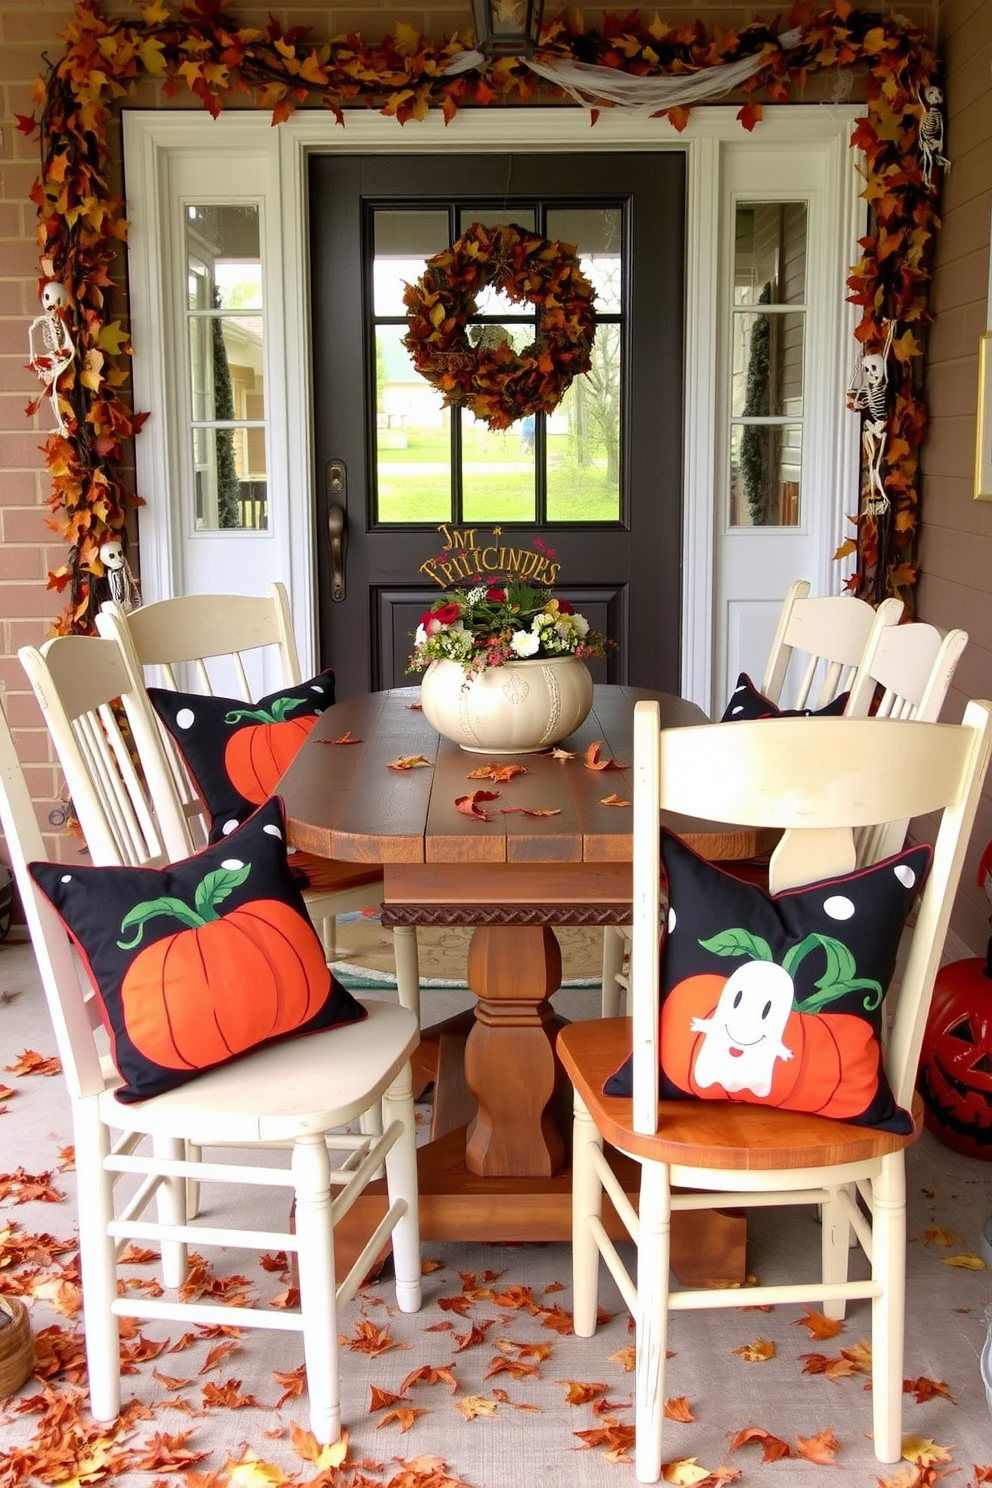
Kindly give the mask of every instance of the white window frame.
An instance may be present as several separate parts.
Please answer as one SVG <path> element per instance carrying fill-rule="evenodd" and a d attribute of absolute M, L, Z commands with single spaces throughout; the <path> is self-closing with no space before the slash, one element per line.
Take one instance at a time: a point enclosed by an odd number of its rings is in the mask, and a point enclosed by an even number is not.
<path fill-rule="evenodd" d="M 823 472 L 809 498 L 817 506 L 807 572 L 816 592 L 835 592 L 844 580 L 832 558 L 857 493 L 858 421 L 844 412 L 843 394 L 853 354 L 853 315 L 845 300 L 844 280 L 857 255 L 859 180 L 849 142 L 857 107 L 781 105 L 768 108 L 752 135 L 744 134 L 732 108 L 696 108 L 682 135 L 665 122 L 620 109 L 604 111 L 592 129 L 585 109 L 473 109 L 446 126 L 439 112 L 401 129 L 392 118 L 350 111 L 343 129 L 323 110 L 300 110 L 276 129 L 261 111 L 228 111 L 214 121 L 189 111 L 127 111 L 124 115 L 125 176 L 131 229 L 129 259 L 136 406 L 153 413 L 136 443 L 138 490 L 147 502 L 140 516 L 142 583 L 146 601 L 191 588 L 189 537 L 182 530 L 180 497 L 185 477 L 181 425 L 185 348 L 177 343 L 176 288 L 176 182 L 192 156 L 217 185 L 216 200 L 230 197 L 233 170 L 247 168 L 257 185 L 253 196 L 263 201 L 267 343 L 266 393 L 270 436 L 270 530 L 250 540 L 271 539 L 268 578 L 282 578 L 289 586 L 304 667 L 315 663 L 317 613 L 310 369 L 307 162 L 311 152 L 416 153 L 683 151 L 687 159 L 686 336 L 685 340 L 682 693 L 710 710 L 723 679 L 714 668 L 714 619 L 721 507 L 717 482 L 720 315 L 720 235 L 732 210 L 721 167 L 727 150 L 746 150 L 754 170 L 763 161 L 773 195 L 776 150 L 800 145 L 825 154 L 834 229 L 830 246 L 837 300 L 829 346 L 817 351 L 821 393 L 837 411 L 822 451 Z M 237 565 L 221 565 L 214 588 L 244 589 L 247 582 Z"/>

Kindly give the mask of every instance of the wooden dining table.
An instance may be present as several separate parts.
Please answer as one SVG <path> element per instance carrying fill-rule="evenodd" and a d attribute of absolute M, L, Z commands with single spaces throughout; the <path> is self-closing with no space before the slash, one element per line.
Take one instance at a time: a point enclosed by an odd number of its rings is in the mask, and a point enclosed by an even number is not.
<path fill-rule="evenodd" d="M 385 925 L 472 926 L 466 981 L 477 1002 L 464 1050 L 464 1079 L 475 1105 L 473 1119 L 419 1148 L 421 1231 L 424 1240 L 545 1241 L 571 1236 L 567 1091 L 553 1043 L 562 1019 L 548 1000 L 561 985 L 561 953 L 554 927 L 624 925 L 630 920 L 632 836 L 632 739 L 634 703 L 643 698 L 658 698 L 663 728 L 708 723 L 695 703 L 629 686 L 596 686 L 592 710 L 580 729 L 550 752 L 516 755 L 471 753 L 438 735 L 419 709 L 419 688 L 401 688 L 347 699 L 325 710 L 281 782 L 290 845 L 321 857 L 383 865 Z M 731 1213 L 703 1223 L 692 1212 L 679 1215 L 672 1262 L 686 1284 L 743 1280 L 744 1219 Z M 755 830 L 674 817 L 667 823 L 710 860 L 748 859 L 767 845 Z M 524 767 L 507 780 L 472 776 L 481 769 L 495 773 L 508 764 Z M 479 792 L 472 815 L 456 803 Z M 632 1170 L 623 1181 L 636 1194 L 637 1174 Z"/>

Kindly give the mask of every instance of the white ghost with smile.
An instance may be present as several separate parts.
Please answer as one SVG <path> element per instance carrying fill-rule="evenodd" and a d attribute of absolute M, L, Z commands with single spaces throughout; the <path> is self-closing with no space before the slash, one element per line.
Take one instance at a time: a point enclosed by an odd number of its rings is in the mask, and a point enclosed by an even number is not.
<path fill-rule="evenodd" d="M 795 1054 L 781 1042 L 793 1003 L 793 980 L 778 963 L 751 960 L 736 970 L 725 983 L 712 1017 L 692 1019 L 691 1031 L 705 1034 L 695 1058 L 694 1081 L 701 1088 L 718 1085 L 730 1093 L 748 1089 L 757 1097 L 766 1097 L 771 1093 L 775 1059 L 791 1060 Z"/>

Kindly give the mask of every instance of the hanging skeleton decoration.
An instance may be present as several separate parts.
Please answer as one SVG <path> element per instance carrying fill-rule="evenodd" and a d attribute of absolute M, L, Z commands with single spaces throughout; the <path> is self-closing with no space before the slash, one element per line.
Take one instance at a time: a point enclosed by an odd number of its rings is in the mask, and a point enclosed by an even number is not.
<path fill-rule="evenodd" d="M 887 424 L 890 407 L 890 392 L 888 359 L 895 331 L 895 320 L 885 322 L 885 338 L 881 352 L 862 356 L 859 363 L 859 375 L 853 379 L 847 395 L 847 408 L 863 414 L 861 437 L 864 467 L 867 476 L 868 490 L 863 510 L 868 514 L 880 515 L 888 511 L 890 504 L 884 485 L 882 470 L 887 436 Z"/>
<path fill-rule="evenodd" d="M 922 157 L 922 184 L 928 191 L 933 189 L 933 168 L 938 165 L 946 171 L 950 169 L 950 162 L 943 153 L 944 145 L 944 127 L 943 116 L 940 106 L 943 101 L 943 91 L 938 85 L 931 84 L 919 90 L 918 97 L 924 112 L 919 131 L 919 144 Z"/>
<path fill-rule="evenodd" d="M 102 544 L 99 550 L 99 557 L 105 568 L 105 575 L 109 591 L 109 597 L 127 611 L 134 609 L 141 603 L 137 584 L 129 566 L 120 539 L 111 539 Z"/>
<path fill-rule="evenodd" d="M 66 323 L 67 296 L 64 286 L 56 281 L 48 281 L 44 287 L 41 298 L 44 313 L 34 319 L 29 328 L 30 367 L 43 381 L 55 415 L 57 426 L 52 432 L 67 435 L 68 429 L 59 403 L 58 380 L 75 359 L 76 351 Z"/>

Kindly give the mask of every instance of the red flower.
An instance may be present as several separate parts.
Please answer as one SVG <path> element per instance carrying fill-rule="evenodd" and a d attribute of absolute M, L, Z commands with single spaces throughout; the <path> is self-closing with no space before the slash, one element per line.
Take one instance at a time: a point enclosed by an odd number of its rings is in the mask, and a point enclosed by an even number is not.
<path fill-rule="evenodd" d="M 574 607 L 567 600 L 561 599 L 558 602 L 558 611 L 560 614 L 569 615 L 575 613 Z"/>
<path fill-rule="evenodd" d="M 460 611 L 458 604 L 449 602 L 441 605 L 428 614 L 426 619 L 436 621 L 443 625 L 451 625 L 459 619 Z"/>
<path fill-rule="evenodd" d="M 500 603 L 506 601 L 506 592 L 504 588 L 499 586 L 492 586 L 487 589 L 486 599 L 490 601 Z"/>

